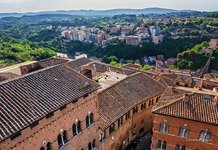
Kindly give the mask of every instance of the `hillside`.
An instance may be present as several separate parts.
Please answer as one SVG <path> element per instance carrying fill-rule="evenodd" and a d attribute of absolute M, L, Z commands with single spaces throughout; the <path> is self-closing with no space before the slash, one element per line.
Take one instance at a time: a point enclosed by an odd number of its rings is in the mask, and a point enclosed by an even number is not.
<path fill-rule="evenodd" d="M 142 14 L 152 14 L 150 13 L 157 14 L 161 14 L 177 12 L 192 12 L 192 10 L 179 10 L 160 8 L 146 8 L 144 9 L 120 9 L 102 10 L 72 10 L 66 11 L 62 10 L 56 11 L 49 11 L 37 12 L 19 13 L 0 13 L 0 18 L 3 17 L 20 17 L 25 15 L 28 16 L 46 14 L 60 14 L 82 16 L 110 16 L 124 14 L 137 14 L 135 15 Z"/>

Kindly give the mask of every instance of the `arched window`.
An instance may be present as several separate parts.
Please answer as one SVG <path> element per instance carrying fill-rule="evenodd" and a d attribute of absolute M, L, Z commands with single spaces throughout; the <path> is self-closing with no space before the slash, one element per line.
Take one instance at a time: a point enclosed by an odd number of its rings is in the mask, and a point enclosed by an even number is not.
<path fill-rule="evenodd" d="M 95 139 L 93 139 L 92 143 L 92 147 L 94 150 L 96 146 L 96 142 Z"/>
<path fill-rule="evenodd" d="M 72 128 L 73 136 L 77 135 L 76 128 L 76 124 L 74 123 Z"/>
<path fill-rule="evenodd" d="M 74 136 L 78 135 L 81 131 L 81 123 L 82 122 L 78 121 L 77 122 L 73 124 L 72 128 L 73 136 Z"/>
<path fill-rule="evenodd" d="M 176 144 L 175 149 L 176 150 L 185 150 L 185 145 L 181 146 L 178 144 Z"/>
<path fill-rule="evenodd" d="M 58 144 L 59 149 L 63 146 L 62 137 L 60 133 L 57 138 Z"/>
<path fill-rule="evenodd" d="M 146 103 L 144 101 L 141 105 L 141 110 L 145 110 L 146 108 Z"/>
<path fill-rule="evenodd" d="M 89 127 L 92 123 L 93 125 L 93 113 L 89 113 L 86 117 L 86 127 Z"/>
<path fill-rule="evenodd" d="M 157 145 L 157 150 L 166 150 L 167 143 L 165 142 L 167 141 L 164 141 L 158 140 Z"/>
<path fill-rule="evenodd" d="M 112 126 L 111 124 L 109 128 L 109 133 L 111 133 L 115 130 L 115 126 L 113 122 Z"/>
<path fill-rule="evenodd" d="M 46 146 L 46 149 L 44 150 L 51 150 L 51 143 L 49 141 Z"/>
<path fill-rule="evenodd" d="M 45 150 L 45 148 L 43 147 L 41 147 L 40 150 Z"/>
<path fill-rule="evenodd" d="M 63 142 L 65 145 L 68 141 L 67 138 L 67 134 L 66 129 L 63 133 Z"/>
<path fill-rule="evenodd" d="M 78 121 L 77 125 L 76 123 L 77 127 L 76 125 L 78 133 L 82 132 L 81 131 L 81 121 Z"/>
<path fill-rule="evenodd" d="M 88 150 L 92 150 L 92 144 L 91 141 L 88 145 Z"/>
<path fill-rule="evenodd" d="M 136 114 L 138 111 L 138 106 L 135 106 L 133 109 L 133 114 Z"/>
<path fill-rule="evenodd" d="M 123 123 L 123 119 L 121 115 L 121 118 L 118 119 L 118 127 L 120 127 Z"/>
<path fill-rule="evenodd" d="M 59 149 L 64 146 L 67 142 L 67 134 L 66 130 L 64 130 L 62 136 L 60 133 L 57 138 L 58 144 Z M 49 148 L 50 150 L 50 143 L 47 144 L 47 145 Z"/>
<path fill-rule="evenodd" d="M 183 138 L 188 138 L 189 137 L 189 133 L 190 129 L 189 128 L 185 126 L 181 126 L 179 129 L 179 131 L 178 135 Z"/>
<path fill-rule="evenodd" d="M 205 142 L 209 142 L 211 138 L 211 134 L 208 129 L 204 129 L 206 130 L 201 131 L 199 138 L 200 141 Z"/>
<path fill-rule="evenodd" d="M 163 133 L 168 133 L 169 131 L 169 125 L 166 121 L 162 121 L 160 124 L 160 132 Z"/>

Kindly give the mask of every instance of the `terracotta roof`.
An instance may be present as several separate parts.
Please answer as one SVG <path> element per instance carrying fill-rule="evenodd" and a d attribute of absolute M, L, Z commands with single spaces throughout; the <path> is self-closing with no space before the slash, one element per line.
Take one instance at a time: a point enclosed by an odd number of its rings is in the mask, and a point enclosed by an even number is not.
<path fill-rule="evenodd" d="M 125 65 L 121 67 L 124 68 L 131 70 L 135 72 L 140 72 L 145 74 L 151 77 L 152 78 L 156 79 L 158 76 L 158 74 L 154 72 L 150 71 L 144 71 L 137 68 L 133 67 L 129 65 Z"/>
<path fill-rule="evenodd" d="M 192 76 L 179 74 L 170 73 L 168 74 L 161 74 L 159 77 L 163 79 L 168 86 L 172 86 L 175 85 L 175 82 L 182 82 L 188 84 L 194 84 L 194 82 Z"/>
<path fill-rule="evenodd" d="M 47 59 L 46 59 L 36 62 L 38 64 L 43 68 L 44 68 L 56 65 L 61 64 L 68 61 L 68 60 L 60 58 L 52 57 Z"/>
<path fill-rule="evenodd" d="M 127 112 L 136 105 L 144 100 L 146 100 L 152 98 L 157 95 L 162 94 L 163 91 L 164 93 L 164 87 L 158 83 L 158 82 L 146 75 L 142 73 L 137 73 L 128 77 L 113 85 L 107 89 L 99 93 L 99 110 L 100 120 L 99 124 L 102 129 L 106 129 L 109 125 L 115 121 Z"/>
<path fill-rule="evenodd" d="M 181 98 L 182 98 L 185 93 L 192 93 L 189 91 L 183 90 L 173 87 L 168 87 L 161 96 L 158 102 L 155 107 L 153 107 L 154 110 L 163 106 L 172 102 L 176 101 Z"/>
<path fill-rule="evenodd" d="M 98 89 L 99 85 L 73 70 L 66 66 L 62 65 L 58 65 L 37 71 L 20 77 L 20 78 L 0 83 L 0 105 L 1 109 L 0 126 L 0 141 L 1 141 L 9 137 L 15 133 L 29 126 L 36 121 L 42 119 L 51 112 L 53 112 L 57 110 L 63 106 L 75 100 Z"/>
<path fill-rule="evenodd" d="M 89 66 L 92 70 L 96 70 L 96 72 L 103 73 L 109 71 L 116 72 L 121 74 L 130 75 L 135 73 L 137 71 L 132 71 L 132 70 L 119 67 L 113 66 L 108 64 L 96 62 L 92 62 L 86 65 Z"/>
<path fill-rule="evenodd" d="M 0 82 L 4 81 L 5 80 L 12 79 L 19 76 L 19 75 L 11 73 L 12 72 L 7 72 L 3 73 L 0 73 Z"/>
<path fill-rule="evenodd" d="M 82 66 L 91 62 L 93 61 L 87 58 L 83 57 L 83 58 L 76 59 L 69 62 L 67 64 L 69 67 L 77 71 L 81 71 L 81 66 Z"/>
<path fill-rule="evenodd" d="M 198 93 L 192 93 L 194 94 L 190 94 L 190 96 L 188 100 L 184 100 L 186 99 L 182 97 L 177 100 L 167 104 L 153 111 L 154 113 L 164 115 L 181 118 L 197 121 L 198 121 L 211 124 L 218 125 L 218 100 L 214 98 L 216 97 L 213 95 Z M 169 99 L 171 99 L 170 96 Z"/>

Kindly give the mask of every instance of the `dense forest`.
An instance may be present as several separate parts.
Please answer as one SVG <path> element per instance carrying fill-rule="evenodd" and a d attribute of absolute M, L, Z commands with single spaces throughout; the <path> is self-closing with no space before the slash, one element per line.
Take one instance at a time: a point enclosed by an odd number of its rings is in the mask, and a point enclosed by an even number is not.
<path fill-rule="evenodd" d="M 194 47 L 188 50 L 178 54 L 178 56 L 177 56 L 180 60 L 177 64 L 176 62 L 176 67 L 180 69 L 189 69 L 196 70 L 203 67 L 206 63 L 210 56 L 208 53 L 205 53 L 201 51 L 203 47 L 208 47 L 209 45 L 209 43 L 207 42 L 203 42 L 200 44 L 198 44 Z M 212 59 L 210 67 L 211 70 L 218 70 L 218 47 L 213 54 L 212 57 Z"/>
<path fill-rule="evenodd" d="M 39 60 L 47 58 L 55 55 L 55 52 L 52 50 L 48 48 L 39 48 L 38 44 L 34 42 L 30 42 L 29 40 L 21 40 L 15 39 L 11 37 L 4 37 L 0 38 L 0 68 L 10 65 L 22 62 L 34 60 Z"/>

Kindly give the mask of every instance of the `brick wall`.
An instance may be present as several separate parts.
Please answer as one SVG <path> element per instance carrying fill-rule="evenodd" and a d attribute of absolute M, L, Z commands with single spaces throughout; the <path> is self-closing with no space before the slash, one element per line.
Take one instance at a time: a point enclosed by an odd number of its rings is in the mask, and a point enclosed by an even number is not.
<path fill-rule="evenodd" d="M 57 136 L 61 133 L 60 130 L 62 129 L 67 131 L 67 135 L 68 143 L 61 149 L 66 150 L 74 150 L 87 149 L 88 143 L 95 139 L 98 143 L 98 125 L 97 120 L 98 122 L 97 109 L 97 102 L 96 98 L 98 93 L 94 92 L 85 98 L 80 98 L 77 102 L 68 104 L 65 109 L 56 111 L 53 116 L 47 119 L 45 118 L 39 121 L 39 124 L 32 129 L 29 127 L 21 131 L 21 135 L 16 138 L 12 140 L 10 138 L 4 141 L 0 145 L 0 150 L 6 150 L 10 149 L 19 150 L 39 150 L 43 145 L 43 141 L 51 142 L 51 150 L 58 150 Z M 81 120 L 81 127 L 82 131 L 77 135 L 73 137 L 72 130 L 72 126 L 76 119 Z M 86 129 L 86 123 L 85 118 L 90 110 L 94 115 L 94 123 Z"/>
<path fill-rule="evenodd" d="M 157 145 L 158 140 L 165 141 L 167 142 L 167 150 L 175 150 L 175 145 L 177 144 L 186 146 L 186 149 L 201 150 L 217 150 L 218 148 L 218 126 L 203 123 L 190 120 L 189 120 L 178 118 L 156 114 L 155 113 L 154 122 L 152 144 L 152 149 L 155 149 Z M 208 143 L 199 141 L 198 139 L 201 131 L 205 129 L 205 128 L 209 129 L 209 130 L 212 134 L 211 141 Z M 184 125 L 185 123 L 190 129 L 189 137 L 187 138 L 180 138 L 178 135 L 180 126 Z M 169 125 L 170 125 L 169 132 L 168 134 L 164 134 L 159 132 L 160 126 L 160 122 L 164 120 L 166 120 Z"/>
<path fill-rule="evenodd" d="M 145 110 L 141 110 L 141 103 L 142 105 L 143 101 L 142 102 L 137 105 L 138 107 L 138 111 L 137 113 L 133 115 L 133 109 L 130 110 L 130 118 L 127 120 L 126 121 L 125 114 L 121 117 L 123 117 L 123 123 L 121 127 L 118 127 L 118 121 L 115 121 L 115 131 L 110 134 L 109 133 L 109 129 L 108 127 L 105 131 L 106 134 L 105 135 L 106 138 L 101 142 L 99 146 L 100 150 L 120 150 L 125 148 L 130 142 L 134 140 L 138 137 L 142 136 L 143 134 L 152 130 L 153 119 L 153 115 L 151 111 L 152 107 L 152 104 L 150 107 L 148 102 L 153 100 L 153 105 L 155 105 L 156 103 L 157 96 L 153 98 L 152 99 L 146 100 L 144 102 L 146 102 L 146 108 Z M 102 129 L 101 131 L 100 129 L 100 133 L 103 133 Z M 142 128 L 144 128 L 144 130 L 142 133 Z"/>

